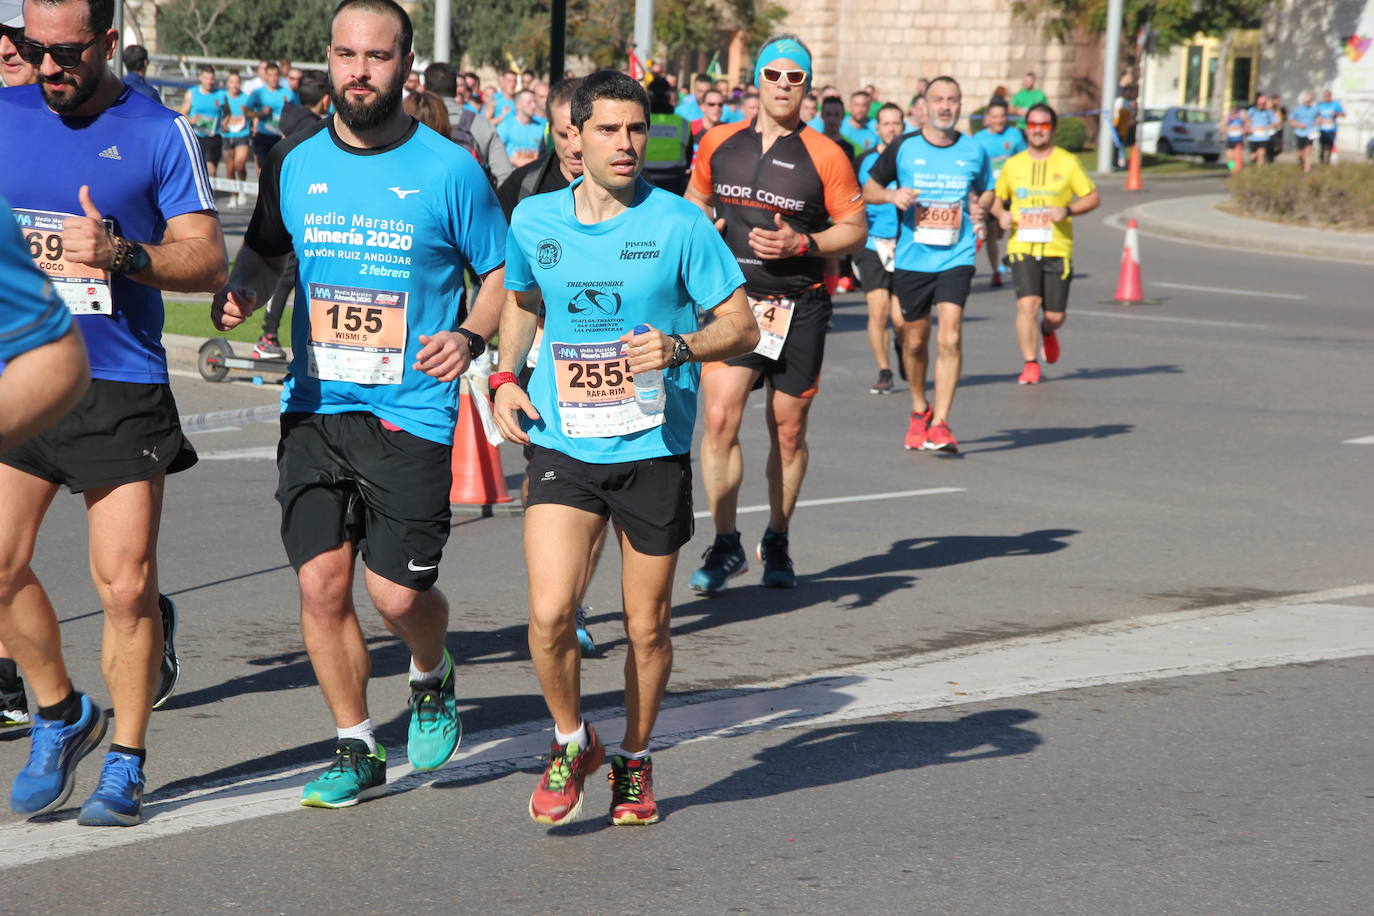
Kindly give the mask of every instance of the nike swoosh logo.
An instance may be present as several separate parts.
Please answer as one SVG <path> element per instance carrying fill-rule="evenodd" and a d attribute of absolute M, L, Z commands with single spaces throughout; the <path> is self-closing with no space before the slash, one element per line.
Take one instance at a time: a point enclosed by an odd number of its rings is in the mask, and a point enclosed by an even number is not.
<path fill-rule="evenodd" d="M 417 566 L 414 560 L 412 559 L 408 561 L 407 569 L 416 572 L 429 571 L 437 568 L 437 564 L 426 566 Z"/>

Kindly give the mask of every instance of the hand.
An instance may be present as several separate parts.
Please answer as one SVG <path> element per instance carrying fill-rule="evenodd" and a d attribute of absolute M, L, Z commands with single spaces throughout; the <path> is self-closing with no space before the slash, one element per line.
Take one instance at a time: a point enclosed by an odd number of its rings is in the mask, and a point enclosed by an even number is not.
<path fill-rule="evenodd" d="M 898 208 L 899 211 L 905 211 L 914 203 L 919 196 L 919 191 L 912 188 L 897 188 L 889 191 L 889 202 Z"/>
<path fill-rule="evenodd" d="M 969 203 L 969 210 L 970 220 L 977 225 L 982 225 L 986 218 L 986 209 L 982 206 L 977 197 L 971 197 Z"/>
<path fill-rule="evenodd" d="M 518 384 L 506 384 L 496 389 L 493 399 L 493 418 L 502 435 L 508 440 L 524 445 L 530 444 L 530 438 L 522 428 L 516 412 L 522 413 L 529 418 L 536 421 L 540 419 L 540 415 L 534 407 L 527 394 Z"/>
<path fill-rule="evenodd" d="M 65 257 L 74 262 L 105 270 L 111 267 L 115 252 L 114 244 L 106 227 L 102 215 L 91 199 L 89 186 L 83 184 L 78 191 L 78 198 L 85 215 L 68 217 L 64 222 L 62 235 Z"/>
<path fill-rule="evenodd" d="M 628 345 L 629 370 L 632 375 L 645 371 L 668 368 L 676 344 L 671 337 L 650 326 L 648 331 L 642 334 L 626 333 L 618 339 Z"/>
<path fill-rule="evenodd" d="M 1051 221 L 1056 223 L 1065 219 L 1069 214 L 1067 207 L 1051 207 L 1048 208 Z"/>
<path fill-rule="evenodd" d="M 424 372 L 442 382 L 450 382 L 458 378 L 467 368 L 471 360 L 467 337 L 454 331 L 442 331 L 432 335 L 418 335 L 423 348 L 417 353 L 413 368 Z"/>
<path fill-rule="evenodd" d="M 257 294 L 251 287 L 235 284 L 229 284 L 220 289 L 213 298 L 211 312 L 212 323 L 219 331 L 227 331 L 243 323 L 251 316 L 257 305 Z"/>
<path fill-rule="evenodd" d="M 726 220 L 722 217 L 716 219 L 713 224 L 717 231 L 723 235 L 725 234 L 726 228 Z"/>
<path fill-rule="evenodd" d="M 767 260 L 775 260 L 794 256 L 800 252 L 804 238 L 783 220 L 781 213 L 775 213 L 775 230 L 755 228 L 751 229 L 748 238 L 749 245 L 760 258 Z"/>
<path fill-rule="evenodd" d="M 1013 222 L 1012 213 L 1008 210 L 1002 210 L 997 217 L 999 225 L 1004 232 L 1010 231 Z"/>

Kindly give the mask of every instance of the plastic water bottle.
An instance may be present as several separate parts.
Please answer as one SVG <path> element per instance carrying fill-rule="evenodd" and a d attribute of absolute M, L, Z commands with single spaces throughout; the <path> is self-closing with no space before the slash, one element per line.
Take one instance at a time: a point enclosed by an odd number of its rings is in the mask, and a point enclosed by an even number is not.
<path fill-rule="evenodd" d="M 664 410 L 666 398 L 662 370 L 648 370 L 635 373 L 633 379 L 636 401 L 643 414 L 658 414 Z M 635 334 L 647 333 L 649 329 L 648 325 L 640 324 L 633 329 Z"/>

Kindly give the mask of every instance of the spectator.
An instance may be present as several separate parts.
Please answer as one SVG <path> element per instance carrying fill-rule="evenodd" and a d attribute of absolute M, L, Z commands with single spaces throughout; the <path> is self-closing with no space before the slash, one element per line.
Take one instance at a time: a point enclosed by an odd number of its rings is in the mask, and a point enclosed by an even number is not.
<path fill-rule="evenodd" d="M 477 101 L 474 99 L 466 106 L 458 98 L 458 75 L 453 65 L 443 62 L 434 62 L 424 70 L 424 86 L 444 102 L 450 121 L 450 135 L 454 140 L 472 151 L 497 186 L 510 176 L 513 168 L 504 145 L 491 123 L 478 109 Z M 464 88 L 468 90 L 477 85 L 476 74 L 464 74 Z M 466 147 L 469 136 L 472 143 L 472 147 Z"/>
<path fill-rule="evenodd" d="M 692 157 L 692 133 L 688 122 L 674 111 L 671 87 L 666 79 L 654 76 L 648 87 L 650 106 L 650 126 L 643 175 L 651 184 L 678 195 L 685 193 L 687 180 L 687 169 Z"/>
<path fill-rule="evenodd" d="M 148 63 L 148 53 L 145 47 L 138 45 L 128 45 L 122 52 L 123 61 L 126 72 L 123 81 L 125 85 L 155 101 L 162 103 L 162 98 L 159 90 L 147 81 L 146 74 Z"/>
<path fill-rule="evenodd" d="M 405 97 L 402 103 L 402 109 L 421 123 L 446 137 L 451 137 L 451 124 L 444 101 L 432 92 L 416 90 Z"/>

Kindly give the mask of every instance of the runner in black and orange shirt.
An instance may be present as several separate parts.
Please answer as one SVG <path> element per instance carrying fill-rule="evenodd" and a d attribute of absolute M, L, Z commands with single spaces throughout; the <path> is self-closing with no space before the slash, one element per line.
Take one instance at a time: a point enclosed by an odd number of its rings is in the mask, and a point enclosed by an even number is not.
<path fill-rule="evenodd" d="M 863 246 L 867 230 L 864 205 L 849 159 L 837 145 L 801 123 L 800 108 L 811 79 L 811 54 L 796 36 L 779 34 L 765 43 L 757 59 L 755 80 L 761 91 L 758 117 L 713 128 L 703 136 L 687 197 L 716 219 L 746 278 L 746 289 L 760 323 L 760 343 L 753 354 L 704 366 L 702 382 L 707 413 L 700 465 L 717 537 L 689 583 L 695 591 L 712 595 L 748 567 L 735 522 L 743 466 L 739 430 L 750 391 L 768 380 L 770 519 L 756 554 L 764 565 L 763 586 L 791 587 L 796 584 L 788 549 L 788 528 L 805 473 L 808 455 L 805 437 L 808 413 L 817 390 L 832 305 L 822 283 L 825 257 L 845 255 Z"/>

